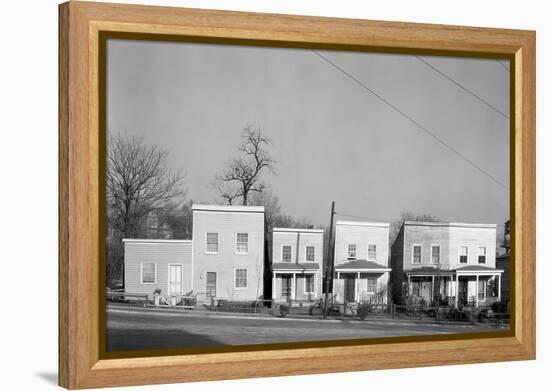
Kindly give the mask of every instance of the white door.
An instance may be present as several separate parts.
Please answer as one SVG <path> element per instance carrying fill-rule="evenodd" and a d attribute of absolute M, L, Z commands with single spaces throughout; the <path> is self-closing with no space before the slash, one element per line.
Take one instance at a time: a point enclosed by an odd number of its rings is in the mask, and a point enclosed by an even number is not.
<path fill-rule="evenodd" d="M 169 265 L 169 271 L 168 294 L 169 296 L 174 295 L 181 295 L 183 290 L 182 279 L 182 265 Z"/>

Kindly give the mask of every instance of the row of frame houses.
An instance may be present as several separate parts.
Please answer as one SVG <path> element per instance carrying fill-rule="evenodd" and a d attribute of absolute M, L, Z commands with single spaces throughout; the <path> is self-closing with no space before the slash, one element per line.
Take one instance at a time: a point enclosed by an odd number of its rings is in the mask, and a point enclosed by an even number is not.
<path fill-rule="evenodd" d="M 267 245 L 263 206 L 226 206 L 193 204 L 193 238 L 189 240 L 151 239 L 124 239 L 124 276 L 126 293 L 152 294 L 159 289 L 164 296 L 196 295 L 198 302 L 218 298 L 232 300 L 250 300 L 263 299 L 309 303 L 319 300 L 323 293 L 324 231 L 320 229 L 272 228 L 271 253 L 266 256 Z M 431 302 L 438 300 L 450 305 L 478 305 L 501 300 L 501 270 L 496 268 L 496 225 L 405 221 L 390 250 L 389 239 L 390 224 L 377 222 L 336 221 L 334 234 L 334 273 L 330 290 L 335 301 L 352 303 L 375 300 L 384 303 L 390 298 L 399 303 L 412 297 Z"/>

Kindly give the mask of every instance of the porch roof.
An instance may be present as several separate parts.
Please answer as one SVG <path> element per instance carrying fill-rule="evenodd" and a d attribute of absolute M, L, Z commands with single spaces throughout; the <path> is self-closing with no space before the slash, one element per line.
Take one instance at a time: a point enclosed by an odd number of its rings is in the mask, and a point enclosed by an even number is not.
<path fill-rule="evenodd" d="M 335 270 L 344 272 L 349 271 L 374 272 L 381 272 L 390 271 L 391 269 L 372 261 L 362 260 L 354 260 L 356 261 L 351 261 L 341 264 L 335 266 Z"/>
<path fill-rule="evenodd" d="M 430 267 L 426 266 L 425 267 L 421 267 L 413 269 L 406 270 L 405 273 L 408 275 L 415 276 L 413 275 L 424 276 L 438 275 L 447 276 L 454 275 L 454 271 L 446 269 L 447 270 L 439 270 L 434 267 Z"/>
<path fill-rule="evenodd" d="M 479 273 L 494 273 L 496 274 L 501 273 L 504 271 L 502 269 L 490 268 L 492 267 L 477 265 L 470 265 L 455 269 L 455 272 L 462 273 L 474 274 Z"/>
<path fill-rule="evenodd" d="M 307 270 L 312 271 L 316 271 L 320 269 L 319 264 L 314 262 L 306 263 L 283 262 L 279 262 L 277 263 L 273 263 L 272 267 L 274 271 L 305 271 Z"/>

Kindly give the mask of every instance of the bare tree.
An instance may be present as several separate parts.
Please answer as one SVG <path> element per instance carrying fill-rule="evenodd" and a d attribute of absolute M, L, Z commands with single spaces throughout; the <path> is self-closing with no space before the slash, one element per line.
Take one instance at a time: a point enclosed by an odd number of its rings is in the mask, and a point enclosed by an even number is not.
<path fill-rule="evenodd" d="M 145 217 L 150 213 L 165 207 L 180 197 L 184 197 L 186 193 L 183 188 L 183 175 L 178 171 L 170 170 L 168 163 L 168 151 L 159 149 L 155 146 L 149 146 L 145 145 L 142 138 L 119 135 L 109 135 L 107 155 L 107 208 L 111 226 L 122 233 L 123 237 L 132 237 L 138 234 Z"/>
<path fill-rule="evenodd" d="M 155 146 L 147 146 L 141 138 L 118 134 L 109 136 L 107 146 L 106 202 L 108 227 L 107 250 L 107 261 L 108 279 L 112 281 L 123 277 L 123 256 L 120 250 L 122 238 L 129 238 L 136 237 L 142 233 L 148 217 L 169 206 L 179 198 L 183 198 L 185 194 L 183 187 L 183 175 L 178 171 L 172 171 L 168 164 L 168 151 L 159 149 Z"/>
<path fill-rule="evenodd" d="M 242 204 L 247 206 L 251 194 L 255 192 L 259 193 L 266 189 L 266 185 L 260 182 L 261 174 L 266 171 L 274 172 L 274 165 L 275 161 L 269 155 L 267 148 L 271 143 L 270 139 L 262 135 L 260 128 L 255 130 L 248 126 L 244 130 L 242 136 L 242 142 L 238 149 L 239 155 L 231 160 L 226 170 L 215 178 L 212 185 L 218 192 L 221 197 L 230 205 L 234 203 L 237 199 L 242 198 Z"/>

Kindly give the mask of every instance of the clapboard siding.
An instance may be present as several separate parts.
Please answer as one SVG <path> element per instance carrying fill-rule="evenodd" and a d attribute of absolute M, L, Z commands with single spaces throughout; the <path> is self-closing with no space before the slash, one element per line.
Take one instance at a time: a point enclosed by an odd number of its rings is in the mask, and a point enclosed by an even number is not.
<path fill-rule="evenodd" d="M 335 249 L 335 258 L 334 260 L 335 266 L 348 262 L 347 256 L 348 254 L 348 244 L 357 244 L 357 259 L 363 260 L 367 260 L 368 252 L 368 245 L 376 245 L 376 263 L 382 266 L 388 266 L 389 240 L 389 224 L 375 223 L 371 225 L 367 223 L 358 224 L 351 222 L 344 222 L 338 221 L 336 224 Z"/>
<path fill-rule="evenodd" d="M 193 289 L 192 284 L 192 241 L 149 241 L 145 239 L 141 241 L 124 241 L 125 279 L 125 292 L 132 293 L 147 294 L 152 295 L 156 288 L 161 289 L 161 295 L 168 295 L 168 264 L 181 264 L 183 272 L 182 280 L 183 284 L 183 293 L 188 293 Z M 141 278 L 141 264 L 150 262 L 156 263 L 156 278 L 155 283 L 142 283 Z"/>
<path fill-rule="evenodd" d="M 194 288 L 199 300 L 206 300 L 206 272 L 215 272 L 217 278 L 216 297 L 234 300 L 250 300 L 255 299 L 263 295 L 264 220 L 264 212 L 230 211 L 228 206 L 220 210 L 203 210 L 194 208 L 193 217 L 193 230 Z M 218 233 L 218 254 L 208 254 L 206 250 L 206 235 L 209 231 Z M 248 286 L 244 289 L 235 289 L 235 271 L 239 268 L 247 269 L 248 279 Z M 237 233 L 248 233 L 248 254 L 236 254 L 236 247 Z M 246 207 L 239 207 L 239 210 L 246 210 Z"/>
<path fill-rule="evenodd" d="M 286 245 L 291 246 L 292 250 L 290 263 L 299 264 L 307 264 L 316 263 L 322 266 L 323 254 L 323 230 L 273 228 L 273 256 L 272 258 L 275 263 L 283 262 L 282 257 L 282 246 Z M 295 293 L 295 300 L 313 300 L 321 297 L 322 287 L 322 271 L 319 269 L 313 273 L 314 283 L 314 293 L 305 293 L 305 277 L 300 273 L 286 272 L 295 276 L 296 280 L 292 282 Z M 306 261 L 306 247 L 313 246 L 315 258 L 314 261 Z M 276 280 L 276 299 L 282 298 L 281 279 L 279 276 Z M 309 270 L 307 274 L 312 274 L 313 271 Z M 282 271 L 281 274 L 286 274 Z"/>

